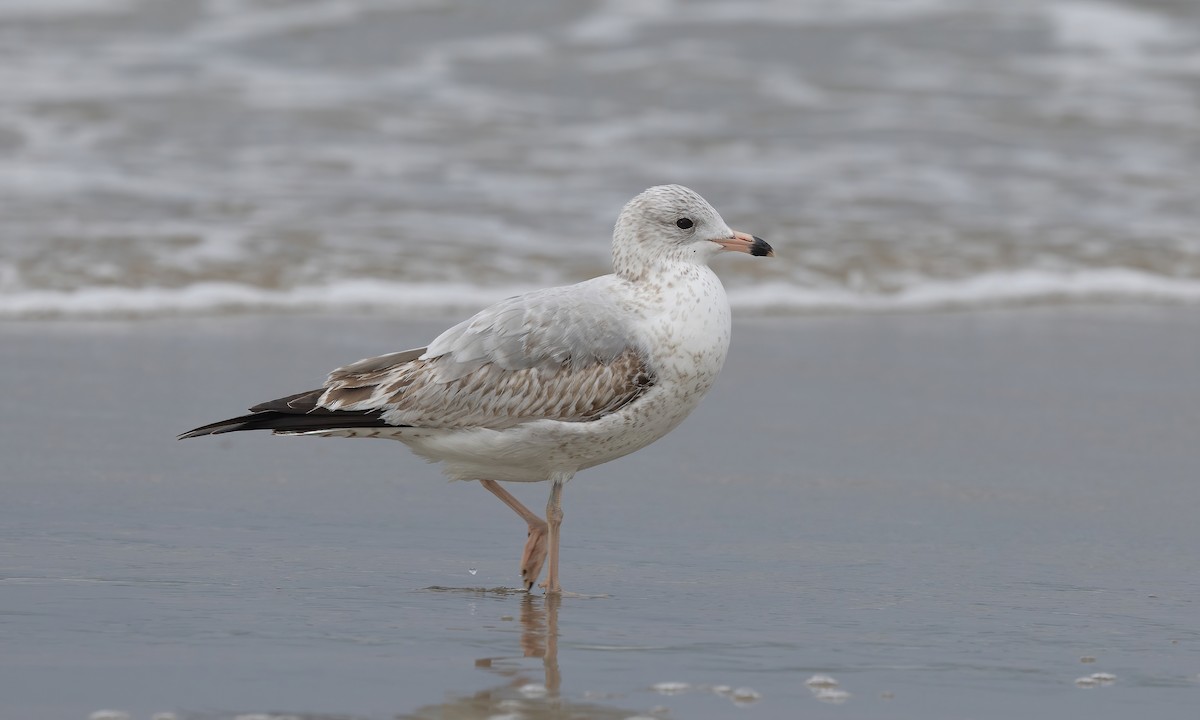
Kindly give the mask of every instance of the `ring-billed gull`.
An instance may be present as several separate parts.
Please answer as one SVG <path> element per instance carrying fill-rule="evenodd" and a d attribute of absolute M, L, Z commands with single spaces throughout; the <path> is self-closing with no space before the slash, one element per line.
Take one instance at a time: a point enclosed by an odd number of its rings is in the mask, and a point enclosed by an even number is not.
<path fill-rule="evenodd" d="M 425 459 L 442 462 L 445 473 L 453 479 L 476 480 L 527 521 L 529 532 L 519 568 L 528 591 L 536 581 L 549 554 L 547 593 L 561 593 L 558 571 L 562 487 L 576 472 L 629 454 L 666 435 L 693 410 L 712 385 L 725 360 L 731 332 L 730 308 L 723 286 L 706 263 L 724 250 L 771 257 L 773 249 L 760 238 L 731 230 L 717 212 L 696 192 L 675 184 L 645 190 L 624 207 L 614 229 L 612 249 L 614 273 L 569 286 L 539 290 L 501 301 L 441 334 L 426 347 L 365 359 L 333 371 L 321 388 L 252 406 L 251 413 L 187 431 L 180 438 L 256 429 L 272 430 L 275 434 L 389 438 L 399 440 Z M 551 481 L 545 521 L 527 508 L 498 483 Z"/>

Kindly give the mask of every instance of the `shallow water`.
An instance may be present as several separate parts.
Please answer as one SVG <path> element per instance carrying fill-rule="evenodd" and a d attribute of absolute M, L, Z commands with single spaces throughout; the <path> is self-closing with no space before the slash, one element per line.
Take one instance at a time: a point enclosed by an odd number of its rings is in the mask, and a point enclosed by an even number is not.
<path fill-rule="evenodd" d="M 620 0 L 575 4 L 536 0 L 482 3 L 417 0 L 0 0 L 0 317 L 150 315 L 247 309 L 468 309 L 519 290 L 579 280 L 608 270 L 608 234 L 621 204 L 648 185 L 680 181 L 711 199 L 732 226 L 764 236 L 780 251 L 773 263 L 725 263 L 734 304 L 781 311 L 902 309 L 1107 299 L 1200 303 L 1200 184 L 1200 4 L 1186 0 L 1007 0 L 1001 3 L 948 0 Z"/>
<path fill-rule="evenodd" d="M 308 317 L 0 326 L 6 412 L 0 415 L 0 639 L 0 716 L 35 719 L 82 718 L 106 708 L 144 720 L 161 711 L 183 718 L 224 718 L 270 712 L 308 717 L 818 717 L 895 718 L 1126 717 L 1191 718 L 1200 699 L 1199 546 L 1197 319 L 1187 309 L 1109 309 L 763 320 L 738 316 L 730 360 L 710 397 L 679 431 L 636 455 L 578 475 L 564 495 L 563 582 L 575 595 L 556 602 L 514 591 L 524 527 L 518 518 L 474 484 L 447 482 L 394 443 L 243 435 L 175 442 L 174 433 L 319 381 L 324 370 L 358 356 L 420 343 L 445 323 Z M 545 486 L 513 488 L 533 508 L 544 502 Z M 1083 688 L 1075 681 L 1097 672 L 1116 675 L 1113 683 Z M 805 685 L 817 674 L 835 677 L 837 689 Z"/>

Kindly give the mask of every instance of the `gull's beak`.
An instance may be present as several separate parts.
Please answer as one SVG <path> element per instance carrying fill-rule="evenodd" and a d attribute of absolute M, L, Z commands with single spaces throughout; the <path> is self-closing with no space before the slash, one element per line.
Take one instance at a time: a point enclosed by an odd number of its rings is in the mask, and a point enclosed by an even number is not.
<path fill-rule="evenodd" d="M 747 253 L 756 256 L 763 256 L 774 257 L 774 252 L 770 245 L 760 238 L 746 233 L 734 231 L 731 238 L 724 238 L 712 241 L 727 250 Z"/>

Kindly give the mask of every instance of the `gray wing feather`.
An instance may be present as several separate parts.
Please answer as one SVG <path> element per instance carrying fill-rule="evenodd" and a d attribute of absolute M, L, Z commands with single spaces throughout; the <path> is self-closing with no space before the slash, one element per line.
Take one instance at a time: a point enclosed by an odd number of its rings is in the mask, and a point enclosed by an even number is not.
<path fill-rule="evenodd" d="M 518 370 L 531 367 L 553 367 L 567 363 L 577 369 L 596 362 L 610 360 L 630 347 L 631 335 L 612 304 L 605 301 L 601 285 L 583 283 L 575 286 L 542 290 L 504 300 L 445 332 L 431 343 L 422 359 L 445 358 L 451 363 L 464 365 L 472 369 L 482 362 L 491 363 L 505 370 Z"/>

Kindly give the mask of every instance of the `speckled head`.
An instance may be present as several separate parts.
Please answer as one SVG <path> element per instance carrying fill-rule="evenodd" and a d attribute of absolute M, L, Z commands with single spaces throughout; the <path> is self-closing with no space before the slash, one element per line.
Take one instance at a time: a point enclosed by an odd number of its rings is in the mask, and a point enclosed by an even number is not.
<path fill-rule="evenodd" d="M 737 251 L 759 256 L 773 256 L 772 248 L 760 238 L 731 230 L 714 208 L 692 189 L 678 185 L 663 185 L 647 189 L 626 204 L 616 223 L 613 241 L 613 266 L 618 275 L 632 279 L 642 278 L 655 264 L 675 262 L 706 264 L 709 259 L 723 251 Z"/>

